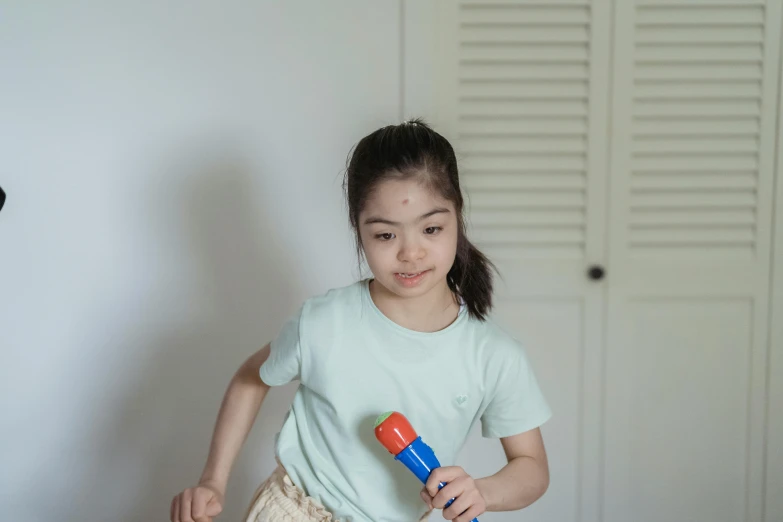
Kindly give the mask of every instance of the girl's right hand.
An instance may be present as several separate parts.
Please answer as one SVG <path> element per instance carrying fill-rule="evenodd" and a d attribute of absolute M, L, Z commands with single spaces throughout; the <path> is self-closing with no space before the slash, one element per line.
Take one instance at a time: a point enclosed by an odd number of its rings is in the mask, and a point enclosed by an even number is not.
<path fill-rule="evenodd" d="M 170 522 L 212 522 L 212 518 L 221 513 L 223 508 L 224 496 L 222 492 L 217 488 L 207 484 L 202 484 L 193 488 L 188 488 L 173 498 L 170 510 Z"/>

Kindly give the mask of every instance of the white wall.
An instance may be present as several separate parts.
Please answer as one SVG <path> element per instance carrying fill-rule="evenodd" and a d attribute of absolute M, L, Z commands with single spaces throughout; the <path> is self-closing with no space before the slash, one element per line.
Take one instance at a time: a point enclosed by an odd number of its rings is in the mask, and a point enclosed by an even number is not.
<path fill-rule="evenodd" d="M 4 520 L 31 522 L 57 520 L 167 520 L 170 497 L 199 478 L 214 421 L 226 383 L 243 359 L 264 344 L 305 297 L 354 280 L 355 262 L 339 181 L 349 148 L 365 133 L 400 118 L 399 3 L 394 1 L 286 2 L 201 1 L 153 2 L 72 2 L 5 0 L 0 8 L 0 183 L 9 195 L 0 217 L 0 404 L 1 408 L 0 479 Z M 224 521 L 239 519 L 256 484 L 273 468 L 272 444 L 294 390 L 290 386 L 273 392 L 238 462 L 229 487 Z"/>

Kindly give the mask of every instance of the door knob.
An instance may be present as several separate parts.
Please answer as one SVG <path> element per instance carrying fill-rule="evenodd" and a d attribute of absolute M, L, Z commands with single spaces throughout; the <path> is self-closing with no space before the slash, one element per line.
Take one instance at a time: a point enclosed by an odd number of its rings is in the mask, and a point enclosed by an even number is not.
<path fill-rule="evenodd" d="M 589 268 L 588 272 L 588 276 L 591 280 L 598 281 L 603 279 L 605 275 L 605 270 L 602 266 L 594 265 Z"/>

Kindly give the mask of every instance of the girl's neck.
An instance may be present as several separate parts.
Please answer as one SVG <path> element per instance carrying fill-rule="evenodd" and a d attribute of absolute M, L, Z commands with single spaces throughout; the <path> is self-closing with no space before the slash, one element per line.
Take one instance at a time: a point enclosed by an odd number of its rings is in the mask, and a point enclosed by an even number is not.
<path fill-rule="evenodd" d="M 455 321 L 458 316 L 460 307 L 456 297 L 446 283 L 445 279 L 424 295 L 414 298 L 403 298 L 391 292 L 380 284 L 373 278 L 369 284 L 370 295 L 377 308 L 388 318 L 403 327 L 412 330 L 422 332 L 434 332 L 442 330 Z"/>

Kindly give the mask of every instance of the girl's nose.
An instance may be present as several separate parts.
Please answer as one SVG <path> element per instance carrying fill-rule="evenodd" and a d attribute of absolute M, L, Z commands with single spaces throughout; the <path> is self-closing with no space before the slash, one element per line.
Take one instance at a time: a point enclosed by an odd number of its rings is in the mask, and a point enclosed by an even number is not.
<path fill-rule="evenodd" d="M 398 261 L 403 262 L 414 262 L 423 258 L 426 252 L 420 243 L 414 240 L 405 240 L 398 252 Z"/>

